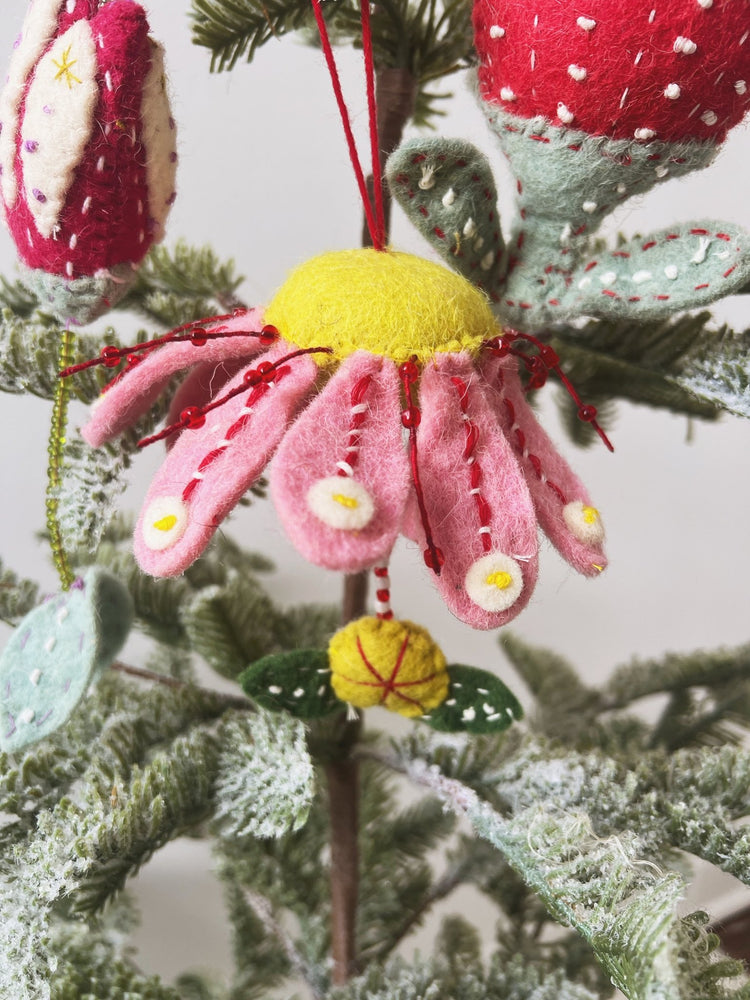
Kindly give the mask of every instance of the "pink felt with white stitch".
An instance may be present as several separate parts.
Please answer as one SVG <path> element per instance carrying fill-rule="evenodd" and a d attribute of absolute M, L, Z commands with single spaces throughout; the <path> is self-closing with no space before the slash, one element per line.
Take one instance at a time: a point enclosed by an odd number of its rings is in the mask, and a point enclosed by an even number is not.
<path fill-rule="evenodd" d="M 588 576 L 597 576 L 608 564 L 601 546 L 588 545 L 576 539 L 567 526 L 562 513 L 565 502 L 580 501 L 587 506 L 591 502 L 587 490 L 558 451 L 537 420 L 525 397 L 518 375 L 516 359 L 509 357 L 501 358 L 489 354 L 481 365 L 481 373 L 486 385 L 493 388 L 488 395 L 504 433 L 513 446 L 519 462 L 524 470 L 540 526 L 564 559 L 579 572 Z"/>
<path fill-rule="evenodd" d="M 286 435 L 275 458 L 271 474 L 271 488 L 275 506 L 290 539 L 303 556 L 319 566 L 348 573 L 359 571 L 387 558 L 398 534 L 410 483 L 408 465 L 401 438 L 399 377 L 393 361 L 363 352 L 357 352 L 345 360 L 323 391 L 300 416 Z M 353 479 L 367 490 L 374 502 L 375 513 L 370 523 L 360 530 L 341 530 L 324 523 L 310 508 L 307 498 L 311 486 L 321 479 L 337 475 L 339 461 L 350 464 Z M 361 393 L 362 405 L 368 407 L 362 414 L 361 425 L 353 430 L 355 413 L 352 397 L 362 379 L 369 380 Z M 348 478 L 345 474 L 341 478 L 344 489 Z"/>
<path fill-rule="evenodd" d="M 250 387 L 210 412 L 202 428 L 183 432 L 153 480 L 135 531 L 134 550 L 139 566 L 153 576 L 177 576 L 200 556 L 217 527 L 261 474 L 286 431 L 290 421 L 315 383 L 319 369 L 309 355 L 301 355 L 278 367 L 276 380 L 262 389 Z M 184 534 L 169 548 L 154 551 L 145 543 L 143 531 L 144 514 L 155 500 L 162 497 L 183 498 L 188 505 L 188 524 Z M 283 359 L 296 349 L 286 342 L 274 346 L 262 359 L 272 364 Z M 244 373 L 240 373 L 221 390 L 220 397 L 242 384 Z M 243 413 L 250 399 L 254 399 L 249 413 Z"/>
<path fill-rule="evenodd" d="M 96 447 L 125 430 L 154 404 L 176 373 L 196 365 L 216 364 L 237 359 L 249 359 L 264 349 L 257 336 L 219 338 L 198 347 L 189 340 L 164 344 L 149 354 L 100 396 L 93 410 L 89 421 L 81 431 L 83 437 L 92 447 Z M 240 316 L 206 326 L 209 331 L 217 330 L 259 332 L 262 328 L 262 310 L 254 309 Z"/>
<path fill-rule="evenodd" d="M 503 625 L 521 611 L 530 598 L 537 576 L 537 537 L 535 512 L 523 475 L 510 446 L 502 433 L 468 354 L 439 354 L 424 369 L 419 389 L 419 399 L 422 417 L 418 432 L 419 473 L 434 541 L 445 557 L 441 572 L 434 580 L 450 610 L 460 619 L 475 628 L 490 629 Z M 492 552 L 499 551 L 515 559 L 521 567 L 523 582 L 521 594 L 511 607 L 499 612 L 487 612 L 471 600 L 465 586 L 466 575 L 472 563 L 488 554 L 480 532 L 481 523 L 475 496 L 471 492 L 471 471 L 465 455 L 467 431 L 458 388 L 451 380 L 455 376 L 468 386 L 467 415 L 477 432 L 473 456 L 481 471 L 479 490 L 489 506 L 488 526 Z M 420 524 L 419 538 L 424 547 L 426 540 Z"/>

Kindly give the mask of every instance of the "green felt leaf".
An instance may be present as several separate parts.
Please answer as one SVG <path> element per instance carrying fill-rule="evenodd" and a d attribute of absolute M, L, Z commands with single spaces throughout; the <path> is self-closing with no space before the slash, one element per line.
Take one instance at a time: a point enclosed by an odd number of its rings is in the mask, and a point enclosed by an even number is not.
<path fill-rule="evenodd" d="M 481 288 L 494 293 L 503 275 L 500 262 L 504 247 L 496 206 L 497 194 L 489 161 L 476 147 L 463 141 L 438 138 L 420 138 L 404 142 L 388 159 L 386 174 L 390 190 L 413 224 L 450 267 Z"/>
<path fill-rule="evenodd" d="M 98 568 L 94 568 L 68 592 L 55 596 L 28 614 L 18 626 L 0 659 L 0 749 L 13 752 L 39 741 L 63 725 L 85 693 L 98 672 L 108 666 L 125 641 L 132 621 L 132 603 L 126 590 L 116 579 Z"/>
<path fill-rule="evenodd" d="M 519 702 L 507 686 L 496 676 L 486 671 L 465 665 L 454 664 L 447 667 L 450 678 L 450 685 L 447 699 L 427 716 L 421 718 L 435 730 L 454 732 L 468 732 L 476 734 L 496 733 L 508 728 L 513 722 L 522 718 L 523 711 Z"/>
<path fill-rule="evenodd" d="M 581 314 L 606 317 L 630 316 L 645 320 L 658 320 L 683 310 L 702 307 L 718 299 L 740 291 L 750 278 L 750 235 L 733 225 L 711 220 L 699 221 L 662 230 L 624 242 L 617 249 L 598 254 L 581 263 L 571 276 L 570 292 L 562 304 Z"/>
<path fill-rule="evenodd" d="M 309 649 L 269 655 L 256 662 L 239 676 L 239 681 L 244 691 L 260 705 L 274 711 L 284 710 L 298 718 L 307 719 L 320 718 L 342 708 L 342 703 L 334 694 L 330 681 L 330 671 L 327 652 L 319 649 Z"/>

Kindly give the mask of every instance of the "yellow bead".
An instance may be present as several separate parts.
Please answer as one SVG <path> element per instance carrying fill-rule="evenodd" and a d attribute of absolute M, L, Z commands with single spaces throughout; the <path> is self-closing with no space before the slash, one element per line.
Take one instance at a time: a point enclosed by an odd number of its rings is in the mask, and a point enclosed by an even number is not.
<path fill-rule="evenodd" d="M 426 714 L 444 701 L 448 694 L 449 680 L 444 655 L 425 629 L 408 621 L 384 620 L 366 617 L 349 624 L 334 635 L 329 645 L 329 656 L 332 686 L 337 697 L 359 708 L 381 705 L 404 716 L 413 717 Z"/>

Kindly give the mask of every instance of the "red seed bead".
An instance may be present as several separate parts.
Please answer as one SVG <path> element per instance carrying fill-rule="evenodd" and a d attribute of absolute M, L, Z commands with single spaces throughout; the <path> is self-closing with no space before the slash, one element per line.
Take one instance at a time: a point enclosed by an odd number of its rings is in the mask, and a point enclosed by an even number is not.
<path fill-rule="evenodd" d="M 269 346 L 279 339 L 280 334 L 277 328 L 271 325 L 265 325 L 260 332 L 259 341 L 263 346 Z"/>
<path fill-rule="evenodd" d="M 438 572 L 445 562 L 445 558 L 441 549 L 436 547 L 432 548 L 427 548 L 424 552 L 424 560 L 427 567 L 432 570 Z"/>
<path fill-rule="evenodd" d="M 541 388 L 546 384 L 547 378 L 546 372 L 538 372 L 531 376 L 527 384 L 527 390 L 533 390 Z"/>
<path fill-rule="evenodd" d="M 255 386 L 261 379 L 259 371 L 256 369 L 249 369 L 244 373 L 243 380 L 246 385 Z"/>
<path fill-rule="evenodd" d="M 401 419 L 402 425 L 406 428 L 414 428 L 418 427 L 421 421 L 421 414 L 418 408 L 412 406 L 403 411 L 401 415 Z"/>
<path fill-rule="evenodd" d="M 180 412 L 180 422 L 190 429 L 197 429 L 201 427 L 205 424 L 205 416 L 201 411 L 199 407 L 191 406 Z"/>
<path fill-rule="evenodd" d="M 258 364 L 257 369 L 258 374 L 260 375 L 263 382 L 268 383 L 273 382 L 276 375 L 276 371 L 274 365 L 270 362 L 265 361 Z"/>
<path fill-rule="evenodd" d="M 112 368 L 117 367 L 121 359 L 121 355 L 119 349 L 110 345 L 103 348 L 100 353 L 101 359 L 105 367 Z"/>
<path fill-rule="evenodd" d="M 129 354 L 126 359 L 128 367 L 132 368 L 141 362 L 142 358 L 136 354 Z"/>
<path fill-rule="evenodd" d="M 414 361 L 410 360 L 403 363 L 399 366 L 399 373 L 403 381 L 412 384 L 419 378 L 419 369 L 417 365 Z"/>
<path fill-rule="evenodd" d="M 248 311 L 245 307 L 238 307 L 232 310 L 232 316 L 237 318 L 246 315 Z"/>
<path fill-rule="evenodd" d="M 552 347 L 548 345 L 542 345 L 539 349 L 539 355 L 542 361 L 547 368 L 551 368 L 559 364 L 559 357 Z"/>
<path fill-rule="evenodd" d="M 496 356 L 501 358 L 507 356 L 510 352 L 510 343 L 501 337 L 493 341 L 490 348 L 491 352 Z"/>
<path fill-rule="evenodd" d="M 582 405 L 578 410 L 578 417 L 585 422 L 590 422 L 594 421 L 597 415 L 597 409 L 592 405 Z"/>
<path fill-rule="evenodd" d="M 190 335 L 190 340 L 194 347 L 203 347 L 207 342 L 207 331 L 202 328 L 195 328 Z"/>

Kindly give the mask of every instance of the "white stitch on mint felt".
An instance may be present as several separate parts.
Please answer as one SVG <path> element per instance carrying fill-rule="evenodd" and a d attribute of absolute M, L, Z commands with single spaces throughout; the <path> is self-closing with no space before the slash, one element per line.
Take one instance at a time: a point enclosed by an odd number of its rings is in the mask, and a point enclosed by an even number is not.
<path fill-rule="evenodd" d="M 708 249 L 710 246 L 712 241 L 706 237 L 699 237 L 698 243 L 698 247 L 690 262 L 695 264 L 699 264 L 705 262 Z"/>
<path fill-rule="evenodd" d="M 645 270 L 640 270 L 635 272 L 632 276 L 632 281 L 637 284 L 640 284 L 650 280 L 653 278 L 652 272 Z"/>
<path fill-rule="evenodd" d="M 463 235 L 468 238 L 472 238 L 476 234 L 477 230 L 476 225 L 470 216 L 463 228 Z"/>
<path fill-rule="evenodd" d="M 15 143 L 18 126 L 18 115 L 26 81 L 39 57 L 54 34 L 62 0 L 37 0 L 30 6 L 23 25 L 22 32 L 10 62 L 7 79 L 0 100 L 0 119 L 2 126 L 0 137 L 0 156 L 2 195 L 8 207 L 13 207 L 17 198 L 17 184 L 13 165 L 16 150 Z"/>
<path fill-rule="evenodd" d="M 678 270 L 677 266 L 673 265 L 669 265 L 664 268 L 664 273 L 667 278 L 671 280 L 675 280 L 678 276 Z"/>
<path fill-rule="evenodd" d="M 38 686 L 42 676 L 42 672 L 39 668 L 35 668 L 29 676 L 29 679 L 33 686 Z"/>
<path fill-rule="evenodd" d="M 441 199 L 443 206 L 447 208 L 453 205 L 456 197 L 455 192 L 451 186 L 446 192 Z"/>
<path fill-rule="evenodd" d="M 141 106 L 142 139 L 146 152 L 146 177 L 149 213 L 155 224 L 153 239 L 157 243 L 163 239 L 165 221 L 171 207 L 170 202 L 174 193 L 177 164 L 176 136 L 167 94 L 164 64 L 164 49 L 157 43 L 152 43 L 150 47 L 151 63 L 144 82 Z"/>
<path fill-rule="evenodd" d="M 94 114 L 99 96 L 96 78 L 97 64 L 95 44 L 88 21 L 80 20 L 56 40 L 39 62 L 28 91 L 21 131 L 21 154 L 24 159 L 24 184 L 26 200 L 39 233 L 47 239 L 53 235 L 76 171 L 81 161 L 94 127 Z M 39 143 L 33 155 L 23 155 L 26 140 Z"/>
<path fill-rule="evenodd" d="M 24 724 L 30 724 L 34 720 L 35 716 L 35 711 L 31 708 L 27 708 L 20 712 L 18 717 L 20 722 Z"/>
<path fill-rule="evenodd" d="M 436 167 L 430 164 L 421 166 L 421 177 L 418 183 L 418 187 L 422 190 L 431 190 L 435 185 L 435 176 Z"/>

